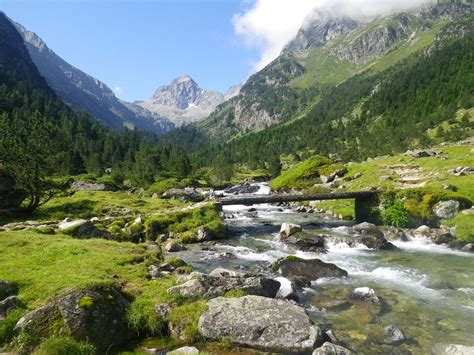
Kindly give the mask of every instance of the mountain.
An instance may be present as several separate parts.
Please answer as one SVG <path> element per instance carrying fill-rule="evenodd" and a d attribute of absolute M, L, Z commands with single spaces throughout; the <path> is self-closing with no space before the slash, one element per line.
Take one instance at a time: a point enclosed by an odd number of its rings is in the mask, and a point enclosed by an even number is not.
<path fill-rule="evenodd" d="M 22 36 L 30 56 L 41 74 L 45 78 L 49 85 L 62 99 L 66 103 L 78 111 L 85 111 L 98 120 L 115 129 L 130 128 L 136 127 L 141 130 L 151 131 L 157 133 L 163 133 L 174 129 L 174 125 L 166 119 L 150 112 L 136 107 L 132 104 L 126 103 L 118 99 L 106 84 L 76 68 L 64 60 L 48 47 L 44 41 L 36 34 L 28 30 L 18 23 L 13 23 Z"/>
<path fill-rule="evenodd" d="M 440 4 L 369 19 L 355 19 L 330 13 L 312 13 L 293 41 L 285 47 L 279 57 L 262 70 L 250 77 L 241 89 L 239 94 L 220 106 L 207 118 L 197 124 L 197 128 L 214 140 L 224 142 L 243 133 L 257 132 L 272 126 L 305 117 L 330 89 L 361 73 L 371 75 L 395 66 L 413 55 L 429 50 L 448 26 L 461 20 L 472 12 L 472 5 L 458 1 L 445 1 Z"/>
<path fill-rule="evenodd" d="M 151 98 L 145 101 L 136 102 L 136 104 L 144 108 L 161 116 L 166 117 L 179 126 L 195 122 L 209 115 L 220 104 L 225 100 L 224 95 L 216 91 L 207 91 L 201 88 L 190 76 L 184 75 L 173 80 L 170 85 L 160 86 Z"/>

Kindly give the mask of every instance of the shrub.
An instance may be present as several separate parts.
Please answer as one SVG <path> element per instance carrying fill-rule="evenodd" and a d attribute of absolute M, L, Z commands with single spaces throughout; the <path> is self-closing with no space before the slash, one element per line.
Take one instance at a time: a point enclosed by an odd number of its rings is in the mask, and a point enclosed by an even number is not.
<path fill-rule="evenodd" d="M 394 226 L 398 228 L 402 228 L 407 227 L 409 223 L 409 219 L 407 211 L 405 210 L 403 202 L 399 201 L 395 201 L 392 205 L 387 207 L 383 213 L 382 216 L 384 223 L 390 225 Z"/>
<path fill-rule="evenodd" d="M 13 338 L 14 334 L 14 329 L 18 321 L 22 316 L 25 310 L 19 309 L 15 309 L 8 314 L 3 321 L 0 321 L 0 344 L 6 344 L 10 342 Z"/>
<path fill-rule="evenodd" d="M 156 240 L 156 237 L 160 234 L 168 233 L 168 228 L 171 224 L 176 223 L 176 219 L 171 216 L 167 215 L 168 216 L 156 216 L 152 217 L 145 222 L 145 236 L 147 240 Z"/>
<path fill-rule="evenodd" d="M 94 302 L 92 298 L 88 296 L 83 296 L 79 301 L 79 307 L 84 309 L 89 310 L 93 308 L 94 304 Z"/>
<path fill-rule="evenodd" d="M 36 354 L 41 355 L 91 355 L 96 354 L 96 349 L 93 345 L 77 341 L 71 338 L 63 337 L 50 337 L 41 344 L 37 350 Z"/>

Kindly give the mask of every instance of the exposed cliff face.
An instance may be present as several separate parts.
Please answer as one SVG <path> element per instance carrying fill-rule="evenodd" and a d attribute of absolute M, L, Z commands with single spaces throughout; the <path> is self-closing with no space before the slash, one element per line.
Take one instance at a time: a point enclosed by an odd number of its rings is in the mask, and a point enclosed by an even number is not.
<path fill-rule="evenodd" d="M 151 98 L 147 101 L 137 102 L 138 105 L 159 115 L 167 117 L 178 126 L 190 123 L 195 122 L 207 116 L 220 104 L 224 101 L 224 95 L 215 91 L 207 91 L 199 87 L 197 83 L 190 77 L 186 75 L 176 79 L 169 85 L 159 87 Z"/>
<path fill-rule="evenodd" d="M 152 131 L 158 133 L 166 132 L 174 128 L 173 123 L 166 119 L 143 109 L 137 109 L 131 104 L 123 102 L 116 97 L 113 92 L 106 84 L 74 67 L 65 61 L 49 48 L 41 38 L 17 23 L 14 25 L 23 38 L 27 49 L 34 63 L 51 88 L 61 97 L 63 101 L 78 111 L 86 111 L 94 118 L 116 129 L 137 127 L 138 129 Z"/>
<path fill-rule="evenodd" d="M 320 13 L 312 14 L 293 40 L 284 49 L 279 57 L 262 70 L 250 77 L 237 96 L 220 107 L 198 126 L 216 139 L 225 140 L 240 132 L 258 131 L 301 115 L 315 102 L 328 85 L 336 85 L 356 74 L 371 69 L 372 65 L 379 64 L 383 68 L 393 65 L 418 51 L 429 50 L 430 45 L 440 40 L 443 29 L 451 23 L 456 23 L 472 12 L 472 5 L 460 2 L 450 2 L 377 18 L 360 20 Z M 462 36 L 468 23 L 450 29 L 451 36 Z M 386 56 L 391 57 L 384 62 Z"/>

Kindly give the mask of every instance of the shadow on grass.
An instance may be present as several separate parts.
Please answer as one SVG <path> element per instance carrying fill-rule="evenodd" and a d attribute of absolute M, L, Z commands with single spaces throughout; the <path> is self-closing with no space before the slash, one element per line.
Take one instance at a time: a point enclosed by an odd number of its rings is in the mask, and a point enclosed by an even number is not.
<path fill-rule="evenodd" d="M 90 200 L 81 200 L 79 201 L 68 202 L 53 206 L 45 206 L 41 207 L 38 211 L 34 213 L 33 217 L 44 219 L 62 219 L 66 217 L 82 217 L 84 218 L 93 216 L 95 208 L 98 202 Z"/>

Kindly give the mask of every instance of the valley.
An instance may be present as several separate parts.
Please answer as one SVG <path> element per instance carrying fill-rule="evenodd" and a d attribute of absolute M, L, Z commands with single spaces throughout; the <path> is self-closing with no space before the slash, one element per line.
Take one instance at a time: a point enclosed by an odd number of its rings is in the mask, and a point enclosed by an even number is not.
<path fill-rule="evenodd" d="M 474 133 L 474 40 L 472 4 L 467 1 L 445 0 L 367 17 L 317 7 L 309 13 L 300 28 L 271 63 L 225 93 L 203 89 L 187 74 L 159 87 L 147 100 L 121 101 L 106 84 L 63 60 L 38 36 L 0 11 L 0 353 L 10 354 L 63 355 L 122 354 L 411 354 L 462 355 L 474 353 Z M 324 196 L 329 199 L 311 201 L 307 196 Z M 257 198 L 265 198 L 265 203 L 251 204 Z M 247 198 L 248 205 L 232 204 Z"/>

